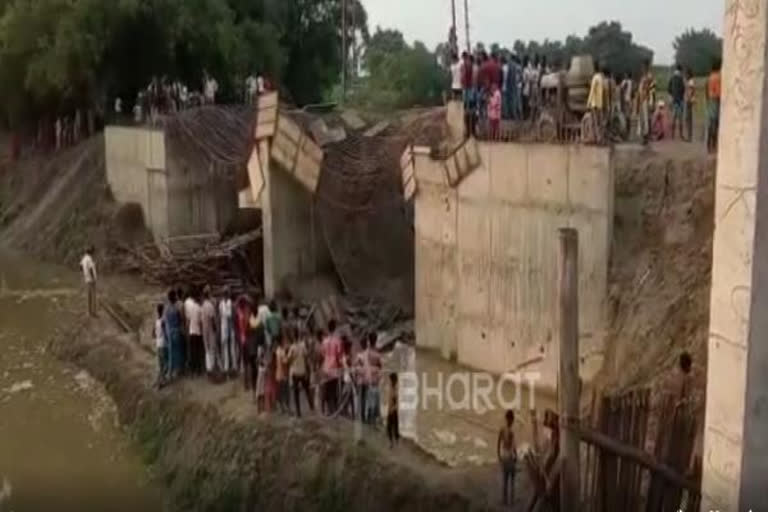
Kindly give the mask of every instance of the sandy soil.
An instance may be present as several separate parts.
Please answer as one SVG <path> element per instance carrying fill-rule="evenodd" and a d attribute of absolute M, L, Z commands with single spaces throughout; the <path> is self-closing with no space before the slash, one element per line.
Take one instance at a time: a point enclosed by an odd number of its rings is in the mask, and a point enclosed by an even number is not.
<path fill-rule="evenodd" d="M 0 243 L 31 253 L 40 258 L 76 267 L 86 246 L 94 245 L 103 270 L 110 266 L 113 250 L 117 244 L 130 244 L 145 240 L 149 236 L 140 219 L 137 225 L 126 224 L 120 208 L 115 204 L 106 181 L 103 137 L 99 135 L 53 155 L 34 155 L 15 164 L 5 163 L 0 166 Z"/>
<path fill-rule="evenodd" d="M 610 325 L 607 362 L 601 382 L 612 390 L 651 385 L 657 391 L 667 389 L 677 372 L 676 363 L 681 352 L 687 350 L 693 355 L 695 380 L 699 399 L 703 398 L 706 374 L 706 343 L 709 318 L 709 301 L 714 204 L 715 159 L 708 156 L 700 145 L 672 141 L 654 145 L 650 151 L 625 147 L 617 150 L 617 168 L 614 234 L 610 272 Z"/>

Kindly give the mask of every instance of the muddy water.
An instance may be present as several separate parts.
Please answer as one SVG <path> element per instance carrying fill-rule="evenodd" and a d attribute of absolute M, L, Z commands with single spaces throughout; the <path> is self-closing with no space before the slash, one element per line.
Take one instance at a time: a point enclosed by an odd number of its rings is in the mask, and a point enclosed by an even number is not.
<path fill-rule="evenodd" d="M 525 375 L 508 379 L 470 370 L 445 360 L 433 353 L 414 349 L 409 346 L 400 345 L 387 357 L 386 370 L 401 372 L 400 391 L 400 421 L 401 433 L 441 461 L 451 467 L 483 466 L 497 463 L 497 437 L 507 409 L 515 411 L 515 435 L 520 449 L 534 442 L 534 422 L 538 424 L 539 440 L 544 442 L 548 431 L 541 425 L 546 409 L 557 410 L 554 396 L 546 393 L 538 393 Z"/>
<path fill-rule="evenodd" d="M 79 280 L 76 274 L 63 273 L 61 269 L 35 264 L 0 250 L 0 512 L 109 510 L 114 511 L 158 511 L 162 509 L 159 491 L 150 485 L 147 473 L 136 453 L 132 451 L 127 438 L 117 424 L 115 407 L 102 388 L 87 374 L 60 362 L 46 352 L 45 343 L 73 314 L 73 305 L 79 305 Z"/>

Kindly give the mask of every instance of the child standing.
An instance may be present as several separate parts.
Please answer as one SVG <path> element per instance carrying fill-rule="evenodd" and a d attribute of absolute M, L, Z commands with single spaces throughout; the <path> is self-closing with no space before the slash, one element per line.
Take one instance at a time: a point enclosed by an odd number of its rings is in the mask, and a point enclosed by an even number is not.
<path fill-rule="evenodd" d="M 154 327 L 154 336 L 158 362 L 158 375 L 157 384 L 158 388 L 164 387 L 169 377 L 168 352 L 168 342 L 163 321 L 164 309 L 163 303 L 156 305 L 157 316 Z"/>
<path fill-rule="evenodd" d="M 388 403 L 388 407 L 386 425 L 388 438 L 390 443 L 390 447 L 394 447 L 398 442 L 400 437 L 399 430 L 398 405 L 399 401 L 398 396 L 398 374 L 393 372 L 389 377 L 390 385 Z"/>
<path fill-rule="evenodd" d="M 491 91 L 488 106 L 488 117 L 490 125 L 490 131 L 489 138 L 492 140 L 498 140 L 500 137 L 500 125 L 502 109 L 502 99 L 498 84 L 494 82 L 491 85 Z"/>

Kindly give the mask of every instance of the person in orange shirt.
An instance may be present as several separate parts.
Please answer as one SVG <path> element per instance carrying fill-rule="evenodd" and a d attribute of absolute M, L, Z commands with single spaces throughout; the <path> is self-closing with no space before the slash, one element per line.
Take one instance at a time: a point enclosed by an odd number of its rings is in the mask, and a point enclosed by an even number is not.
<path fill-rule="evenodd" d="M 708 151 L 712 153 L 717 150 L 719 125 L 721 90 L 721 62 L 718 58 L 714 63 L 708 79 L 706 91 L 707 92 L 708 110 L 707 147 Z"/>

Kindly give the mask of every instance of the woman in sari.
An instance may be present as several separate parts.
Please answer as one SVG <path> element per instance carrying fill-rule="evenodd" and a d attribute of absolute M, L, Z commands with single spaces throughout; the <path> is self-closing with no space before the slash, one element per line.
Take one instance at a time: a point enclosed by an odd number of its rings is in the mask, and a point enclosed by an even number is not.
<path fill-rule="evenodd" d="M 165 327 L 167 339 L 169 347 L 169 367 L 170 379 L 172 380 L 178 377 L 184 367 L 184 356 L 182 330 L 182 316 L 177 304 L 177 295 L 175 291 L 171 290 L 168 294 L 168 305 L 164 308 L 163 319 L 163 323 Z"/>

